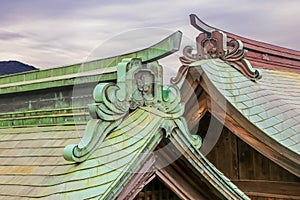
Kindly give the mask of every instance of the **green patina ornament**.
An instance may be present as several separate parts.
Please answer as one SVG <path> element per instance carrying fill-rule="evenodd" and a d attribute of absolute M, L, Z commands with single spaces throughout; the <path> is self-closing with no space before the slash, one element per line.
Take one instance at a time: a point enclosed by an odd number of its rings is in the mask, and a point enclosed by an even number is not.
<path fill-rule="evenodd" d="M 117 75 L 117 83 L 101 83 L 96 86 L 93 93 L 95 103 L 89 105 L 90 114 L 93 118 L 88 122 L 81 141 L 76 145 L 72 144 L 65 147 L 63 154 L 65 159 L 69 161 L 82 162 L 88 158 L 96 147 L 104 141 L 108 134 L 112 132 L 115 128 L 119 126 L 129 113 L 133 110 L 140 108 L 161 116 L 165 119 L 161 122 L 161 128 L 165 129 L 166 137 L 168 137 L 172 130 L 177 127 L 185 133 L 188 140 L 199 141 L 190 143 L 198 148 L 200 147 L 199 138 L 195 138 L 190 135 L 184 118 L 182 117 L 184 110 L 184 106 L 181 101 L 179 88 L 175 85 L 163 85 L 162 66 L 156 61 L 148 63 L 142 63 L 142 60 L 137 58 L 125 58 L 118 64 Z"/>

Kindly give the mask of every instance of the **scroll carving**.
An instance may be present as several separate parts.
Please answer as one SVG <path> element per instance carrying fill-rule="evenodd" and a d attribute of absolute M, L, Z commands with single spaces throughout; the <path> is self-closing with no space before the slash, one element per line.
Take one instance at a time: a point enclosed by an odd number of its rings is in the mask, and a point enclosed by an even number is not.
<path fill-rule="evenodd" d="M 250 80 L 255 81 L 261 78 L 262 76 L 260 70 L 256 69 L 255 70 L 247 59 L 245 59 L 247 52 L 248 51 L 244 49 L 243 44 L 240 40 L 232 39 L 227 44 L 230 49 L 228 52 L 222 59 L 223 60 L 232 66 L 239 71 L 245 76 L 250 79 Z"/>
<path fill-rule="evenodd" d="M 123 59 L 121 63 L 118 64 L 117 79 L 117 83 L 101 83 L 96 86 L 93 93 L 93 96 L 95 103 L 89 105 L 89 110 L 92 118 L 87 124 L 82 138 L 79 144 L 74 144 L 66 146 L 63 153 L 65 159 L 69 161 L 81 162 L 85 161 L 89 157 L 99 144 L 101 144 L 104 140 L 115 128 L 119 126 L 126 116 L 130 111 L 143 106 L 156 108 L 157 109 L 172 117 L 178 118 L 183 115 L 184 106 L 180 101 L 180 92 L 178 87 L 174 85 L 163 85 L 162 68 L 157 62 L 154 62 L 143 64 L 141 60 L 133 58 L 134 59 Z"/>
<path fill-rule="evenodd" d="M 178 83 L 186 72 L 189 65 L 194 62 L 198 60 L 205 59 L 214 59 L 218 58 L 222 60 L 230 65 L 236 69 L 245 76 L 251 80 L 255 81 L 261 78 L 261 73 L 258 69 L 254 69 L 251 65 L 249 61 L 245 59 L 247 52 L 248 51 L 244 49 L 243 44 L 240 40 L 233 39 L 229 40 L 227 39 L 227 35 L 221 31 L 215 29 L 205 24 L 198 18 L 194 15 L 191 15 L 191 24 L 199 30 L 203 31 L 196 39 L 197 53 L 192 53 L 194 52 L 193 48 L 189 46 L 185 47 L 183 51 L 183 55 L 180 59 L 182 66 L 179 71 L 176 78 L 171 79 L 171 83 Z"/>

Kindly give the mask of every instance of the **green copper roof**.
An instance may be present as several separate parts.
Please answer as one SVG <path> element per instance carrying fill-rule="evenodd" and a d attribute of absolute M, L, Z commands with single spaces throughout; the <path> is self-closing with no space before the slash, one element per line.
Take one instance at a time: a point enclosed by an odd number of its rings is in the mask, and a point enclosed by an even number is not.
<path fill-rule="evenodd" d="M 55 198 L 80 199 L 86 198 L 107 199 L 108 196 L 120 192 L 120 187 L 128 182 L 135 169 L 142 164 L 155 147 L 164 136 L 160 130 L 165 121 L 170 119 L 163 113 L 154 109 L 147 108 L 134 111 L 128 118 L 124 120 L 116 130 L 109 135 L 87 160 L 79 164 L 69 162 L 64 160 L 62 156 L 62 151 L 64 146 L 79 141 L 81 132 L 84 127 L 71 127 L 65 126 L 5 129 L 1 134 L 0 146 L 2 150 L 0 154 L 0 197 L 7 199 L 12 198 L 41 198 L 51 199 Z M 205 178 L 212 177 L 213 182 L 219 184 L 225 195 L 228 188 L 234 193 L 244 199 L 248 198 L 220 172 L 203 156 L 196 150 L 186 137 L 189 137 L 177 131 L 170 135 L 177 143 L 192 149 L 186 156 L 197 157 L 190 161 Z"/>
<path fill-rule="evenodd" d="M 197 66 L 201 65 L 201 67 L 205 73 L 214 85 L 230 103 L 252 123 L 272 139 L 296 154 L 300 155 L 300 103 L 300 74 L 283 71 L 269 70 L 261 69 L 263 76 L 261 80 L 254 82 L 243 76 L 235 69 L 221 60 L 215 59 L 213 60 L 204 60 L 193 63 L 193 66 Z"/>
<path fill-rule="evenodd" d="M 164 57 L 178 50 L 180 45 L 182 32 L 178 31 L 154 45 L 148 48 L 128 54 L 82 63 L 66 66 L 42 70 L 3 76 L 0 76 L 0 94 L 29 91 L 33 90 L 50 88 L 73 85 L 76 78 L 76 84 L 112 80 L 116 79 L 116 65 L 125 58 L 140 58 L 144 62 L 150 62 Z"/>
<path fill-rule="evenodd" d="M 109 135 L 88 160 L 80 164 L 73 164 L 64 160 L 62 156 L 62 149 L 66 144 L 71 143 L 79 139 L 79 134 L 73 129 L 76 127 L 61 127 L 5 130 L 1 135 L 1 148 L 6 149 L 1 151 L 0 182 L 1 186 L 0 191 L 0 196 L 5 197 L 50 197 L 71 198 L 80 199 L 94 197 L 104 197 L 127 173 L 130 169 L 137 161 L 142 162 L 141 152 L 146 150 L 150 151 L 160 139 L 160 134 L 156 131 L 161 123 L 162 118 L 158 116 L 142 110 L 137 110 L 126 120 L 121 124 L 119 128 Z"/>
<path fill-rule="evenodd" d="M 175 85 L 163 85 L 162 76 L 162 67 L 156 60 L 174 52 L 179 48 L 181 33 L 177 32 L 156 45 L 145 50 L 123 56 L 91 62 L 83 66 L 57 68 L 52 70 L 39 71 L 35 74 L 26 73 L 13 76 L 0 78 L 0 94 L 65 86 L 74 84 L 74 79 L 79 76 L 82 83 L 93 82 L 99 83 L 95 88 L 93 93 L 94 103 L 88 106 L 89 112 L 92 118 L 88 122 L 83 133 L 83 127 L 79 125 L 76 127 L 63 123 L 48 124 L 47 122 L 41 124 L 53 126 L 24 128 L 6 128 L 1 130 L 0 139 L 0 196 L 6 199 L 15 198 L 78 199 L 114 199 L 120 195 L 133 195 L 126 190 L 122 191 L 130 182 L 135 172 L 139 172 L 143 165 L 152 159 L 151 168 L 158 177 L 158 169 L 155 163 L 157 158 L 151 154 L 164 138 L 172 143 L 174 156 L 179 154 L 200 179 L 215 195 L 225 199 L 248 199 L 248 197 L 220 172 L 200 153 L 201 139 L 198 135 L 191 135 L 183 118 L 184 106 L 181 102 L 179 88 Z M 2 124 L 10 121 L 26 123 L 30 124 L 36 112 L 43 118 L 51 117 L 52 121 L 61 115 L 67 115 L 62 108 L 47 114 L 42 110 L 33 112 L 9 113 L 3 114 Z M 112 79 L 115 81 L 103 83 L 103 81 Z M 165 157 L 159 159 L 169 159 L 169 155 Z M 14 121 L 15 116 L 21 117 Z M 76 68 L 80 69 L 76 75 Z"/>
<path fill-rule="evenodd" d="M 173 151 L 175 155 L 182 155 L 195 169 L 200 177 L 203 177 L 204 181 L 218 196 L 226 198 L 243 199 L 249 199 L 207 160 L 199 151 L 201 140 L 199 136 L 190 134 L 185 120 L 182 116 L 185 106 L 181 103 L 179 88 L 174 85 L 162 85 L 162 66 L 155 62 L 143 64 L 141 59 L 123 59 L 118 65 L 117 83 L 99 83 L 95 88 L 93 94 L 95 103 L 89 105 L 89 110 L 91 117 L 82 136 L 82 126 L 77 133 L 73 127 L 62 126 L 26 128 L 4 129 L 0 136 L 0 148 L 4 149 L 0 154 L 1 161 L 0 168 L 0 196 L 4 197 L 27 198 L 42 198 L 85 199 L 89 198 L 102 199 L 115 199 L 138 170 L 150 159 L 155 148 L 164 137 L 170 139 L 176 147 Z M 158 170 L 153 164 L 153 170 Z M 182 149 L 187 151 L 182 153 Z"/>

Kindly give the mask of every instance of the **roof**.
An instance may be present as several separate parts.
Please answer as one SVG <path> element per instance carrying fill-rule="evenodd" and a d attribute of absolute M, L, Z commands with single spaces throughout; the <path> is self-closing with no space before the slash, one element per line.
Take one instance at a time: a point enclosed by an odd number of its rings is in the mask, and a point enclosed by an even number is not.
<path fill-rule="evenodd" d="M 0 61 L 0 76 L 2 75 L 13 74 L 27 71 L 36 70 L 38 69 L 34 67 L 17 61 Z"/>
<path fill-rule="evenodd" d="M 1 132 L 0 148 L 2 149 L 0 155 L 0 182 L 1 186 L 0 191 L 0 196 L 7 199 L 14 198 L 81 198 L 93 198 L 106 199 L 110 195 L 119 194 L 120 190 L 120 186 L 125 185 L 134 174 L 135 170 L 144 163 L 161 139 L 165 136 L 160 132 L 164 114 L 154 109 L 152 113 L 150 109 L 138 109 L 131 114 L 119 127 L 108 136 L 105 140 L 93 153 L 88 160 L 79 164 L 65 161 L 62 156 L 62 150 L 68 144 L 80 141 L 80 132 L 84 127 L 65 126 L 24 128 L 6 129 Z M 197 151 L 197 150 L 193 155 L 198 155 L 199 163 L 195 160 L 191 161 L 206 179 L 208 176 L 213 177 L 211 183 L 215 188 L 217 183 L 241 198 L 247 197 L 235 186 L 205 158 Z M 183 142 L 178 136 L 178 133 L 175 133 L 170 137 L 176 140 L 177 145 Z M 225 189 L 223 196 L 227 193 Z M 190 152 L 188 156 L 193 156 Z"/>
<path fill-rule="evenodd" d="M 23 133 L 19 133 L 20 129 L 5 130 L 2 132 L 1 147 L 6 150 L 1 151 L 1 183 L 0 196 L 5 197 L 26 197 L 33 198 L 38 197 L 43 198 L 47 197 L 52 198 L 79 198 L 79 199 L 96 197 L 104 199 L 105 195 L 112 189 L 137 161 L 138 156 L 148 147 L 152 149 L 151 145 L 155 144 L 159 138 L 153 138 L 155 134 L 149 134 L 144 127 L 154 127 L 158 125 L 161 118 L 150 114 L 142 110 L 138 110 L 116 130 L 94 151 L 92 156 L 86 161 L 81 164 L 72 163 L 65 161 L 62 155 L 63 148 L 68 144 L 80 141 L 80 136 L 76 129 L 81 132 L 83 127 L 66 127 L 63 126 L 53 127 L 21 129 Z M 135 123 L 139 123 L 139 127 L 133 128 Z M 138 159 L 141 163 L 142 160 Z"/>
<path fill-rule="evenodd" d="M 195 62 L 193 65 L 200 65 L 214 85 L 230 103 L 252 123 L 278 143 L 299 155 L 300 155 L 300 103 L 300 74 L 283 71 L 269 70 L 262 70 L 263 78 L 256 82 L 251 81 L 242 75 L 234 68 L 220 60 L 212 60 L 200 63 Z"/>
<path fill-rule="evenodd" d="M 134 52 L 122 55 L 90 61 L 83 63 L 53 68 L 45 69 L 37 71 L 32 71 L 15 74 L 0 76 L 0 95 L 5 94 L 45 89 L 57 87 L 72 86 L 75 84 L 87 83 L 103 81 L 114 80 L 116 79 L 116 72 L 118 63 L 122 61 L 125 58 L 140 58 L 144 63 L 154 61 L 171 54 L 178 50 L 180 45 L 182 32 L 178 31 L 161 41 L 147 48 Z"/>
<path fill-rule="evenodd" d="M 195 15 L 191 15 L 191 22 L 194 27 L 203 32 L 196 38 L 197 46 L 197 52 L 195 53 L 191 46 L 184 47 L 183 55 L 180 59 L 183 65 L 180 70 L 174 82 L 179 82 L 185 72 L 188 71 L 187 81 L 195 91 L 198 87 L 193 85 L 199 85 L 209 95 L 205 97 L 209 102 L 206 106 L 210 112 L 230 129 L 236 135 L 259 152 L 276 163 L 299 177 L 300 173 L 300 109 L 299 105 L 300 95 L 300 61 L 299 52 L 254 41 L 239 37 L 234 39 L 232 34 L 228 34 L 204 23 Z M 252 62 L 248 62 L 247 50 L 257 53 L 264 53 L 264 59 L 255 59 L 254 65 L 263 65 L 260 69 L 252 67 Z M 203 149 L 207 148 L 205 138 L 203 144 Z M 212 111 L 214 106 L 218 108 L 216 112 Z M 239 39 L 242 39 L 248 43 L 246 45 Z M 206 109 L 201 107 L 201 113 Z M 271 54 L 272 60 L 268 59 Z M 249 60 L 255 58 L 250 56 Z M 280 56 L 282 59 L 276 61 Z M 221 109 L 224 114 L 220 113 Z"/>
<path fill-rule="evenodd" d="M 67 162 L 62 158 L 62 149 L 69 143 L 73 143 L 79 140 L 80 136 L 76 131 L 76 127 L 60 127 L 28 129 L 22 129 L 22 134 L 19 133 L 19 129 L 13 129 L 13 131 L 6 131 L 2 134 L 1 147 L 6 149 L 1 152 L 2 157 L 1 184 L 1 196 L 22 197 L 49 197 L 53 198 L 56 197 L 81 198 L 100 197 L 115 183 L 117 183 L 122 173 L 127 171 L 134 157 L 141 151 L 151 135 L 145 135 L 145 132 L 135 132 L 135 128 L 128 131 L 130 124 L 117 130 L 106 139 L 103 143 L 93 154 L 90 159 L 80 165 Z M 132 117 L 140 116 L 139 124 L 141 127 L 150 126 L 157 123 L 158 119 L 151 121 L 149 119 L 149 114 L 138 110 Z M 9 147 L 14 146 L 13 150 Z M 15 191 L 21 191 L 16 194 Z M 83 130 L 81 126 L 79 130 Z M 136 134 L 140 134 L 137 138 Z"/>
<path fill-rule="evenodd" d="M 76 126 L 69 120 L 70 110 L 62 109 L 42 109 L 35 111 L 22 111 L 3 114 L 0 147 L 1 151 L 0 156 L 0 197 L 7 199 L 12 198 L 70 198 L 125 199 L 122 197 L 133 197 L 147 182 L 148 175 L 160 177 L 179 197 L 187 199 L 197 199 L 211 193 L 217 198 L 226 199 L 249 199 L 246 195 L 242 192 L 207 160 L 199 151 L 201 140 L 198 135 L 191 135 L 187 128 L 185 119 L 182 117 L 184 106 L 180 101 L 180 92 L 176 85 L 163 85 L 162 74 L 162 66 L 155 60 L 172 53 L 179 48 L 181 33 L 177 32 L 153 47 L 149 49 L 125 56 L 118 56 L 112 59 L 116 61 L 111 64 L 111 58 L 93 62 L 83 67 L 91 66 L 88 71 L 82 70 L 79 73 L 80 78 L 98 83 L 93 92 L 94 104 L 89 104 L 88 108 L 91 118 L 84 127 L 80 125 Z M 0 80 L 2 84 L 0 90 L 3 96 L 28 91 L 35 92 L 35 90 L 56 87 L 72 86 L 76 77 L 75 71 L 80 65 L 73 66 L 3 77 Z M 185 187 L 172 183 L 168 169 L 162 168 L 167 160 L 172 165 L 173 160 L 168 160 L 174 157 L 185 163 L 189 173 L 193 173 L 198 183 L 203 183 L 207 191 L 201 195 L 201 191 L 192 192 L 184 187 L 194 188 L 187 183 Z M 171 147 L 171 154 L 156 154 L 155 150 L 159 151 L 168 140 Z M 75 114 L 85 115 L 79 108 Z M 107 63 L 109 73 L 102 69 Z M 114 80 L 114 82 L 104 82 L 104 80 Z M 95 70 L 97 78 L 93 77 Z M 11 124 L 16 127 L 10 129 Z M 30 127 L 21 127 L 25 125 Z"/>
<path fill-rule="evenodd" d="M 38 90 L 57 87 L 73 86 L 79 76 L 80 83 L 93 82 L 100 82 L 94 91 L 95 103 L 88 106 L 92 118 L 85 127 L 81 125 L 75 126 L 71 119 L 72 112 L 79 116 L 85 116 L 87 109 L 83 107 L 76 110 L 60 108 L 34 111 L 15 112 L 0 114 L 2 127 L 0 137 L 0 196 L 6 199 L 26 197 L 31 198 L 75 198 L 122 199 L 134 194 L 154 176 L 158 177 L 182 198 L 193 199 L 196 194 L 183 187 L 161 167 L 166 161 L 177 155 L 192 178 L 205 183 L 207 191 L 213 190 L 217 198 L 230 199 L 249 199 L 246 195 L 241 191 L 206 159 L 200 151 L 201 143 L 199 136 L 190 134 L 185 119 L 182 117 L 184 106 L 180 101 L 180 94 L 177 87 L 173 85 L 165 87 L 162 83 L 162 67 L 155 60 L 170 54 L 179 49 L 181 33 L 177 32 L 166 39 L 148 49 L 126 55 L 63 67 L 0 77 L 0 94 L 9 96 L 23 92 L 34 92 Z M 231 44 L 231 49 L 224 48 L 227 44 L 223 33 L 215 32 L 215 39 L 203 41 L 203 48 L 213 56 L 217 55 L 212 47 L 216 38 L 225 41 L 218 52 L 225 57 L 208 59 L 206 55 L 191 55 L 189 60 L 184 60 L 182 69 L 194 73 L 197 68 L 192 86 L 200 84 L 211 96 L 208 105 L 211 112 L 213 102 L 226 111 L 225 125 L 235 134 L 270 159 L 294 174 L 300 177 L 299 166 L 299 116 L 299 74 L 297 70 L 298 52 L 257 43 L 253 50 L 260 48 L 259 54 L 251 54 L 254 60 L 263 53 L 265 57 L 257 62 L 266 64 L 261 68 L 262 76 L 258 70 L 252 69 L 251 64 L 245 60 L 245 53 L 240 42 L 235 39 Z M 166 142 L 172 146 L 168 153 L 156 154 Z M 254 41 L 249 41 L 249 49 L 254 45 Z M 204 37 L 211 36 L 211 32 L 206 32 Z M 286 59 L 276 60 L 280 55 Z M 199 112 L 192 120 L 203 113 Z M 288 59 L 293 60 L 288 66 Z M 111 80 L 115 83 L 104 83 Z M 217 119 L 218 113 L 213 113 Z M 220 104 L 226 102 L 225 106 Z"/>
<path fill-rule="evenodd" d="M 227 107 L 230 105 L 253 125 L 258 131 L 250 133 L 258 140 L 262 143 L 266 143 L 277 153 L 290 158 L 295 162 L 297 167 L 292 170 L 294 174 L 299 175 L 300 145 L 300 109 L 299 105 L 300 95 L 300 81 L 299 83 L 300 74 L 290 72 L 266 69 L 262 70 L 263 77 L 258 81 L 255 82 L 250 80 L 224 61 L 217 59 L 210 59 L 208 60 L 203 60 L 192 63 L 190 67 L 200 66 L 204 73 L 202 76 L 206 76 L 205 81 L 212 83 L 213 87 L 226 99 Z M 231 117 L 236 119 L 239 117 L 230 112 Z M 266 155 L 266 152 L 259 150 L 262 154 Z M 253 146 L 255 149 L 260 145 Z M 278 163 L 278 160 L 271 159 Z M 278 164 L 282 166 L 283 162 Z M 271 155 L 266 156 L 270 158 Z"/>
<path fill-rule="evenodd" d="M 271 69 L 281 70 L 300 73 L 300 51 L 290 49 L 266 43 L 253 40 L 232 34 L 225 31 L 229 39 L 230 38 L 234 38 L 239 40 L 243 42 L 245 48 L 248 52 L 246 57 L 252 64 L 254 66 L 258 68 Z"/>

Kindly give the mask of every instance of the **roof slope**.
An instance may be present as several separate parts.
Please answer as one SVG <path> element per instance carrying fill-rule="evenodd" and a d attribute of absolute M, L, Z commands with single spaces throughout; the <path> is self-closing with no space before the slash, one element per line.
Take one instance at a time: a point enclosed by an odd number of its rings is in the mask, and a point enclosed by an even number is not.
<path fill-rule="evenodd" d="M 299 52 L 238 37 L 226 32 L 221 31 L 206 24 L 200 20 L 197 15 L 190 15 L 191 23 L 194 27 L 202 32 L 196 39 L 196 44 L 197 50 L 195 51 L 192 46 L 186 46 L 183 50 L 183 56 L 179 58 L 183 64 L 173 82 L 178 83 L 187 71 L 191 76 L 187 77 L 187 82 L 192 81 L 192 85 L 200 85 L 201 89 L 206 90 L 204 96 L 208 103 L 203 103 L 203 110 L 208 110 L 235 134 L 255 149 L 273 161 L 294 174 L 300 177 L 300 112 L 299 105 L 300 95 Z M 254 60 L 255 67 L 261 64 L 261 69 L 254 69 L 247 59 Z M 213 112 L 213 105 L 216 105 L 219 111 Z M 252 51 L 252 55 L 247 57 L 247 50 Z M 203 150 L 206 145 L 208 140 L 204 140 L 203 145 Z M 242 41 L 246 41 L 245 48 Z M 213 136 L 217 140 L 217 134 Z"/>
<path fill-rule="evenodd" d="M 282 71 L 268 70 L 262 70 L 263 74 L 263 78 L 257 82 L 250 81 L 250 80 L 243 76 L 236 70 L 222 61 L 213 60 L 202 66 L 207 75 L 214 84 L 225 97 L 231 103 L 250 121 L 264 132 L 282 145 L 294 152 L 300 155 L 300 101 L 300 74 Z"/>
<path fill-rule="evenodd" d="M 141 165 L 154 149 L 163 136 L 161 129 L 163 122 L 163 113 L 156 110 L 147 108 L 146 110 L 138 109 L 122 122 L 118 128 L 106 138 L 104 142 L 95 150 L 88 160 L 80 164 L 67 162 L 63 159 L 62 152 L 64 146 L 71 143 L 78 142 L 80 136 L 76 131 L 76 127 L 60 126 L 49 127 L 4 129 L 1 134 L 0 149 L 1 147 L 0 158 L 0 197 L 7 199 L 14 198 L 44 198 L 48 199 L 59 198 L 73 198 L 78 199 L 88 198 L 107 199 L 108 196 L 118 192 L 126 183 L 136 170 Z M 200 161 L 195 160 L 191 161 L 196 168 L 205 176 L 209 176 L 214 177 L 211 183 L 215 187 L 218 182 L 220 188 L 226 186 L 239 197 L 247 199 L 247 197 L 221 173 L 216 169 L 203 156 L 199 156 Z M 178 132 L 172 136 L 176 138 L 177 144 L 182 144 L 182 140 L 178 136 Z M 199 153 L 189 153 L 189 156 L 201 155 L 198 151 L 195 151 Z M 205 169 L 201 169 L 203 161 L 206 165 Z M 81 131 L 83 127 L 77 127 Z"/>
<path fill-rule="evenodd" d="M 90 61 L 83 63 L 47 69 L 36 71 L 22 72 L 24 73 L 6 75 L 0 76 L 0 95 L 18 92 L 32 91 L 40 89 L 54 88 L 55 87 L 70 86 L 77 84 L 95 82 L 112 80 L 116 79 L 117 64 L 125 58 L 140 58 L 143 63 L 151 62 L 157 60 L 173 53 L 179 49 L 182 32 L 177 31 L 161 41 L 147 48 L 134 52 L 122 55 Z"/>
<path fill-rule="evenodd" d="M 65 161 L 62 155 L 63 147 L 71 143 L 78 142 L 80 136 L 77 133 L 75 127 L 52 127 L 29 129 L 10 129 L 4 130 L 1 134 L 1 156 L 0 179 L 1 183 L 0 196 L 6 198 L 10 197 L 49 198 L 72 198 L 79 199 L 95 197 L 99 198 L 108 193 L 108 189 L 113 189 L 113 185 L 117 184 L 124 173 L 130 170 L 130 168 L 136 162 L 138 157 L 144 149 L 157 141 L 159 137 L 155 134 L 161 118 L 141 110 L 137 110 L 132 116 L 123 122 L 121 126 L 110 135 L 106 139 L 87 161 L 80 164 L 76 164 Z M 152 137 L 156 136 L 156 139 Z"/>
<path fill-rule="evenodd" d="M 300 100 L 300 74 L 297 73 L 267 69 L 261 70 L 263 74 L 262 79 L 256 82 L 251 81 L 234 68 L 223 61 L 218 59 L 212 59 L 208 60 L 203 60 L 195 62 L 190 66 L 201 66 L 201 68 L 209 80 L 213 85 L 226 99 L 228 103 L 234 107 L 237 111 L 266 136 L 271 139 L 275 150 L 280 151 L 276 146 L 278 144 L 289 152 L 295 159 L 298 164 L 298 169 L 299 171 L 300 148 L 300 108 L 299 104 Z M 263 142 L 264 139 L 256 135 Z M 278 152 L 282 154 L 286 156 L 284 152 Z"/>

